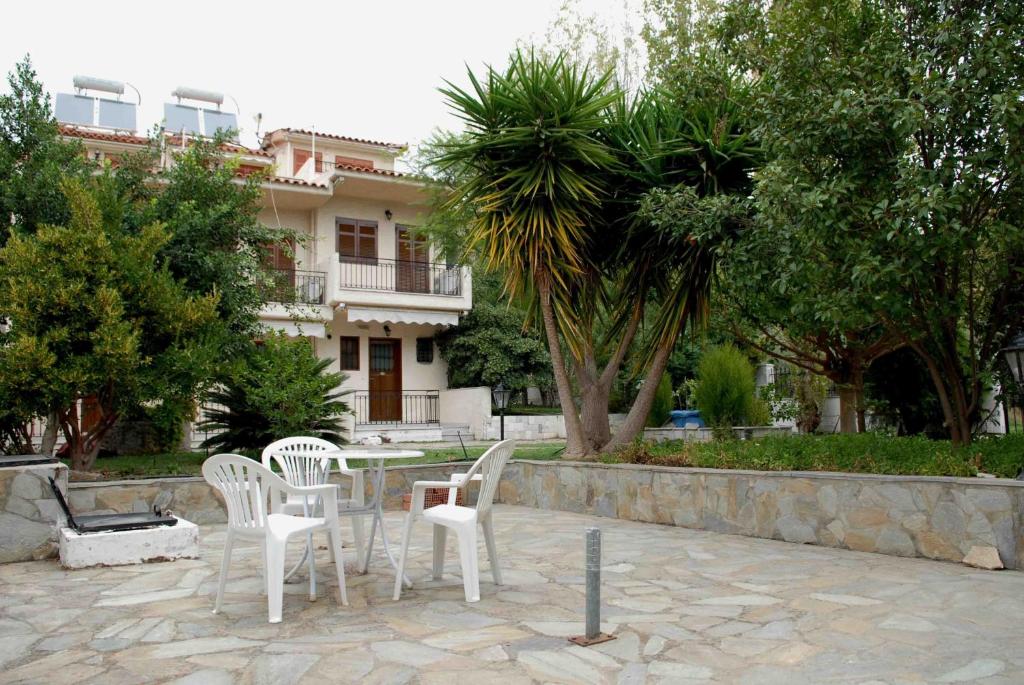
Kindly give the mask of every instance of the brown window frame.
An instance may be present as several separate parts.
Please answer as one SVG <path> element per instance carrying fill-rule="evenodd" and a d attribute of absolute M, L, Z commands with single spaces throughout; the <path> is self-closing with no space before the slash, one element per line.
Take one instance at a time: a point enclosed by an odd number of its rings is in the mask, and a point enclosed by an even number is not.
<path fill-rule="evenodd" d="M 336 250 L 341 261 L 348 262 L 377 264 L 379 249 L 379 226 L 377 221 L 363 220 L 341 217 L 337 217 L 335 222 L 336 228 Z M 351 255 L 343 254 L 341 247 L 341 238 L 342 234 L 341 227 L 342 223 L 354 225 L 353 242 L 356 253 Z M 374 249 L 372 255 L 366 255 L 360 254 L 361 239 L 372 232 Z"/>
<path fill-rule="evenodd" d="M 312 150 L 300 148 L 293 148 L 293 177 L 309 158 L 314 156 Z M 323 156 L 322 152 L 316 152 L 314 168 L 316 173 L 321 173 L 323 170 Z M 300 162 L 296 162 L 298 153 L 302 153 L 306 156 Z"/>
<path fill-rule="evenodd" d="M 360 338 L 357 336 L 340 336 L 339 341 L 339 368 L 343 371 L 358 371 L 360 368 Z M 352 351 L 347 352 L 341 348 L 346 343 L 354 343 L 354 366 L 346 366 L 346 354 L 352 355 Z"/>

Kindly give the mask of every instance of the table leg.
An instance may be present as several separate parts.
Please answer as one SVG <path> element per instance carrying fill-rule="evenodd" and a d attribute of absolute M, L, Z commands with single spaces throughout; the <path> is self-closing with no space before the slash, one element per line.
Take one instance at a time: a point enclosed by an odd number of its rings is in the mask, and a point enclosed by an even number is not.
<path fill-rule="evenodd" d="M 396 573 L 399 565 L 390 550 L 383 518 L 383 496 L 385 469 L 383 460 L 377 460 L 367 459 L 367 468 L 371 476 L 374 488 L 373 512 L 370 532 L 362 572 L 368 572 L 369 561 L 375 537 L 375 532 L 379 525 L 382 545 L 386 556 Z M 412 584 L 407 576 L 403 576 L 403 583 L 410 588 Z M 372 465 L 376 460 L 376 466 Z"/>

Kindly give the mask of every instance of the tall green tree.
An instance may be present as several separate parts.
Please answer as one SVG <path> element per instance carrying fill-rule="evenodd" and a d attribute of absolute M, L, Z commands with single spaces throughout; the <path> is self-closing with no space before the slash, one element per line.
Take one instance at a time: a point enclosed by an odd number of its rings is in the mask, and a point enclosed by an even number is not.
<path fill-rule="evenodd" d="M 703 212 L 715 203 L 704 199 L 734 184 L 749 184 L 746 138 L 712 103 L 692 101 L 666 102 L 664 93 L 652 92 L 630 100 L 610 85 L 610 74 L 591 76 L 587 68 L 570 64 L 563 55 L 549 60 L 521 52 L 513 55 L 506 71 L 489 70 L 482 81 L 470 73 L 471 89 L 448 88 L 443 91 L 467 127 L 462 141 L 445 149 L 438 162 L 442 168 L 458 165 L 466 169 L 465 180 L 456 187 L 451 202 L 469 202 L 475 209 L 468 236 L 487 268 L 505 273 L 505 293 L 530 303 L 542 323 L 567 429 L 567 457 L 585 456 L 629 442 L 643 427 L 672 349 L 685 324 L 705 313 L 715 254 L 695 237 L 698 224 L 715 220 Z M 634 358 L 644 380 L 622 428 L 613 439 L 608 426 L 609 397 L 614 380 L 635 343 L 648 307 L 653 307 L 653 328 Z M 684 189 L 693 202 L 684 222 L 672 221 L 653 204 L 641 213 L 641 201 L 654 188 Z M 581 409 L 575 407 L 573 380 L 579 390 Z"/>
<path fill-rule="evenodd" d="M 219 319 L 224 326 L 225 356 L 243 353 L 257 329 L 259 313 L 268 284 L 264 264 L 267 247 L 274 244 L 293 244 L 298 237 L 292 229 L 265 225 L 257 218 L 262 205 L 263 174 L 255 173 L 239 176 L 237 169 L 239 162 L 224 150 L 225 134 L 212 139 L 191 141 L 185 149 L 169 146 L 161 151 L 161 140 L 154 138 L 148 151 L 125 160 L 114 172 L 115 179 L 131 202 L 126 212 L 125 222 L 138 228 L 158 221 L 164 224 L 171 236 L 159 254 L 167 263 L 169 271 L 196 295 L 217 294 Z M 174 160 L 159 175 L 159 183 L 153 183 L 153 171 L 161 154 Z"/>
<path fill-rule="evenodd" d="M 870 312 L 889 333 L 921 356 L 936 390 L 951 439 L 958 444 L 969 443 L 989 375 L 1005 338 L 1024 324 L 1024 106 L 1024 6 L 1014 1 L 990 0 L 968 3 L 938 3 L 931 0 L 879 0 L 826 3 L 800 0 L 770 7 L 740 0 L 731 15 L 752 19 L 737 35 L 762 37 L 760 44 L 736 50 L 764 79 L 759 115 L 771 162 L 758 174 L 757 201 L 762 226 L 775 241 L 844 257 L 838 279 L 849 284 L 849 306 Z"/>
<path fill-rule="evenodd" d="M 80 145 L 62 139 L 47 96 L 33 69 L 30 59 L 27 55 L 7 76 L 8 92 L 0 96 L 0 216 L 5 227 L 0 234 L 1 246 L 11 233 L 32 233 L 42 224 L 62 225 L 70 218 L 70 208 L 61 187 L 62 179 L 71 176 L 82 178 L 92 170 Z"/>
<path fill-rule="evenodd" d="M 5 296 L 0 305 L 0 314 L 9 324 L 0 336 L 0 394 L 32 398 L 24 411 L 38 415 L 56 414 L 73 468 L 87 471 L 93 466 L 101 440 L 123 413 L 145 405 L 170 404 L 189 405 L 211 375 L 220 355 L 216 326 L 217 296 L 194 297 L 175 279 L 158 255 L 171 237 L 159 222 L 130 232 L 121 221 L 124 211 L 108 174 L 87 185 L 71 181 L 62 184 L 72 215 L 66 226 L 41 225 L 32 235 L 13 235 L 0 251 L 0 283 Z M 95 399 L 93 423 L 82 421 L 81 411 L 85 398 Z"/>

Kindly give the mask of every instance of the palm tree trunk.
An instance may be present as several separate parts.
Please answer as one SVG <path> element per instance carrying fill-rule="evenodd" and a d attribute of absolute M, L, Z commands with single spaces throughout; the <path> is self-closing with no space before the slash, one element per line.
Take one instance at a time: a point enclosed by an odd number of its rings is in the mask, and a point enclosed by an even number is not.
<path fill-rule="evenodd" d="M 639 392 L 625 420 L 612 438 L 601 450 L 605 453 L 612 452 L 633 441 L 642 431 L 646 424 L 659 383 L 666 369 L 675 341 L 661 344 L 655 352 L 651 365 L 642 384 Z"/>
<path fill-rule="evenodd" d="M 584 435 L 581 421 L 573 400 L 572 390 L 563 355 L 551 300 L 550 284 L 545 274 L 538 273 L 537 281 L 543 325 L 545 332 L 552 364 L 552 370 L 558 392 L 566 430 L 567 445 L 563 455 L 567 458 L 575 458 L 589 456 L 592 451 Z"/>

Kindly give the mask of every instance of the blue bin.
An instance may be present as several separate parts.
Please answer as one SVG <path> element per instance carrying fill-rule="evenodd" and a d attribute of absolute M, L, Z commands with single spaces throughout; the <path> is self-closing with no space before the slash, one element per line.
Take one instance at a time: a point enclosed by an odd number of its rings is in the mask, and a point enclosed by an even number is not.
<path fill-rule="evenodd" d="M 670 412 L 670 419 L 675 427 L 680 428 L 690 427 L 697 428 L 702 428 L 706 426 L 700 415 L 700 410 L 674 410 Z"/>

